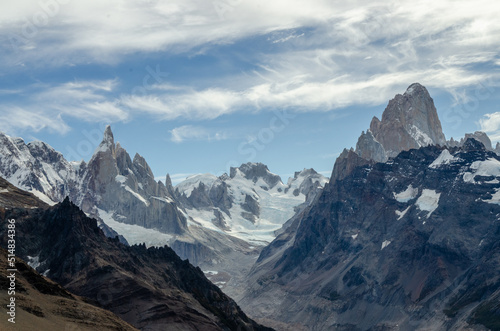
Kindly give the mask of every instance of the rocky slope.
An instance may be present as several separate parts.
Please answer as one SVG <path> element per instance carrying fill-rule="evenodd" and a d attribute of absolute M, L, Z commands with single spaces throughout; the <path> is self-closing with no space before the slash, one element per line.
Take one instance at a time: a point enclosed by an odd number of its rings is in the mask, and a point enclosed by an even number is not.
<path fill-rule="evenodd" d="M 343 330 L 386 330 L 497 329 L 500 325 L 499 303 L 500 295 L 500 158 L 475 139 L 464 140 L 459 147 L 444 147 L 444 136 L 434 132 L 433 145 L 400 152 L 396 157 L 378 163 L 358 150 L 345 150 L 336 161 L 330 182 L 310 206 L 294 217 L 293 223 L 268 246 L 262 252 L 247 281 L 251 286 L 238 301 L 253 317 L 275 319 L 289 323 L 298 323 L 312 330 L 336 329 Z M 416 117 L 419 123 L 429 123 L 428 128 L 436 128 L 433 106 L 428 105 L 428 119 Z M 411 96 L 396 96 L 401 105 L 412 104 Z M 418 140 L 407 139 L 407 149 Z M 400 119 L 410 127 L 418 124 Z M 402 145 L 386 149 L 395 152 Z M 419 127 L 430 138 L 432 133 Z M 397 116 L 408 116 L 404 111 Z"/>
<path fill-rule="evenodd" d="M 288 322 L 302 322 L 313 330 L 337 327 L 365 330 L 372 328 L 435 329 L 458 329 L 479 323 L 487 327 L 500 322 L 498 300 L 500 296 L 500 205 L 499 195 L 500 159 L 475 140 L 468 140 L 463 148 L 449 150 L 436 147 L 427 147 L 402 153 L 391 161 L 357 167 L 343 179 L 329 183 L 314 205 L 304 212 L 294 233 L 288 232 L 278 237 L 261 255 L 249 283 L 254 284 L 241 303 L 254 317 L 277 317 Z"/>
<path fill-rule="evenodd" d="M 131 247 L 123 244 L 116 239 L 107 238 L 97 225 L 96 220 L 89 218 L 66 198 L 63 202 L 47 209 L 2 208 L 2 220 L 16 218 L 16 239 L 19 244 L 16 252 L 18 256 L 28 261 L 37 270 L 73 292 L 96 302 L 136 327 L 145 330 L 162 330 L 166 329 L 179 330 L 263 330 L 267 329 L 249 319 L 231 299 L 221 292 L 219 288 L 206 279 L 201 270 L 192 266 L 188 261 L 183 261 L 168 247 L 147 249 L 144 245 Z M 6 222 L 2 221 L 0 232 L 0 245 L 6 246 Z"/>
<path fill-rule="evenodd" d="M 98 330 L 115 331 L 138 330 L 112 313 L 89 303 L 85 299 L 71 293 L 56 283 L 42 276 L 20 259 L 16 259 L 15 265 L 16 271 L 16 313 L 15 324 L 8 322 L 6 318 L 0 319 L 0 326 L 2 330 L 30 331 L 35 329 L 41 331 L 64 330 L 74 330 L 91 331 Z M 6 307 L 10 302 L 8 291 L 10 282 L 7 277 L 11 274 L 3 267 L 0 271 L 0 311 L 3 316 L 8 316 Z M 7 256 L 7 251 L 0 247 L 1 256 Z"/>

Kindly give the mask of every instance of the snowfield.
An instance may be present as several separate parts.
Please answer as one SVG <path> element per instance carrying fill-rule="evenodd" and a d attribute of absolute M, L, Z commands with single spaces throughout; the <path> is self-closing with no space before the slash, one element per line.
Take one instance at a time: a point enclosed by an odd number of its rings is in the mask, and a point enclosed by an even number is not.
<path fill-rule="evenodd" d="M 159 231 L 153 229 L 149 229 L 136 225 L 127 224 L 115 221 L 112 216 L 113 216 L 113 212 L 107 212 L 98 208 L 99 216 L 104 222 L 104 223 L 110 227 L 125 238 L 128 242 L 131 245 L 144 243 L 147 247 L 155 246 L 158 247 L 162 247 L 167 244 L 173 237 L 172 235 L 166 234 Z"/>
<path fill-rule="evenodd" d="M 441 193 L 437 193 L 436 191 L 427 189 L 424 189 L 421 195 L 415 203 L 420 210 L 428 212 L 427 217 L 428 219 L 432 213 L 437 209 L 439 205 L 439 201 Z"/>
<path fill-rule="evenodd" d="M 500 176 L 500 161 L 493 158 L 490 158 L 484 161 L 476 161 L 471 164 L 470 168 L 471 172 L 464 172 L 463 178 L 464 182 L 476 184 L 478 183 L 473 179 L 477 176 L 492 176 L 496 177 Z"/>
<path fill-rule="evenodd" d="M 418 188 L 413 188 L 411 184 L 405 191 L 398 193 L 392 193 L 394 194 L 394 198 L 399 202 L 404 203 L 406 203 L 411 200 L 415 198 L 418 194 Z"/>

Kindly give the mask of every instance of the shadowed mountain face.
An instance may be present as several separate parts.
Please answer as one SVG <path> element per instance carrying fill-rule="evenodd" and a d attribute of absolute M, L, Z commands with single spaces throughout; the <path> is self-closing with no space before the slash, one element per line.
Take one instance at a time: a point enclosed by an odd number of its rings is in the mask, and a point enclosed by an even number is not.
<path fill-rule="evenodd" d="M 246 282 L 250 285 L 239 302 L 252 316 L 299 324 L 314 330 L 337 329 L 344 330 L 383 330 L 500 329 L 500 158 L 475 138 L 483 135 L 477 134 L 454 145 L 445 142 L 433 103 L 425 88 L 418 84 L 412 84 L 404 95 L 398 95 L 390 101 L 381 121 L 374 119 L 371 130 L 361 135 L 356 151 L 346 149 L 336 161 L 330 181 L 309 206 L 294 216 L 289 225 L 261 254 Z"/>
<path fill-rule="evenodd" d="M 31 193 L 21 190 L 14 186 L 4 179 L 0 177 L 0 206 L 7 208 L 46 208 L 49 206 L 37 198 Z"/>
<path fill-rule="evenodd" d="M 89 298 L 141 330 L 267 330 L 251 320 L 239 309 L 235 302 L 221 292 L 219 288 L 208 281 L 201 270 L 190 265 L 188 261 L 182 261 L 169 247 L 148 249 L 144 246 L 125 246 L 116 239 L 108 239 L 99 228 L 96 221 L 88 217 L 78 208 L 67 199 L 61 203 L 47 209 L 2 208 L 3 220 L 12 218 L 16 219 L 16 239 L 18 243 L 17 255 L 28 261 L 39 271 L 74 293 Z M 2 221 L 0 242 L 3 247 L 6 243 L 6 222 Z"/>
<path fill-rule="evenodd" d="M 125 322 L 109 311 L 88 303 L 85 298 L 79 297 L 71 293 L 56 283 L 42 276 L 20 259 L 17 259 L 15 265 L 16 271 L 16 313 L 15 324 L 8 322 L 6 318 L 0 319 L 0 330 L 24 330 L 28 331 L 36 329 L 42 331 L 65 330 L 76 330 L 89 331 L 100 330 L 129 331 L 138 330 Z M 0 311 L 3 316 L 8 316 L 6 306 L 9 302 L 8 290 L 10 282 L 7 278 L 10 274 L 6 268 L 0 268 Z M 8 253 L 4 248 L 0 248 L 0 254 L 5 257 Z"/>
<path fill-rule="evenodd" d="M 500 181 L 500 159 L 495 153 L 487 151 L 476 140 L 468 140 L 464 147 L 447 150 L 433 146 L 404 152 L 390 162 L 356 166 L 345 178 L 329 183 L 314 204 L 297 219 L 296 230 L 286 232 L 278 237 L 261 255 L 248 282 L 252 284 L 241 304 L 255 317 L 277 318 L 287 322 L 300 322 L 315 330 L 338 327 L 356 330 L 366 330 L 371 328 L 432 329 L 459 329 L 467 327 L 469 323 L 491 327 L 500 323 L 499 303 L 500 295 Z"/>

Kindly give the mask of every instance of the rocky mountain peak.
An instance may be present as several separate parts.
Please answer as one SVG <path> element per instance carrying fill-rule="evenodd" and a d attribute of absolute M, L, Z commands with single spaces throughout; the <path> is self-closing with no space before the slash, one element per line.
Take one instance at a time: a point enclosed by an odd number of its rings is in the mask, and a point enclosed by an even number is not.
<path fill-rule="evenodd" d="M 133 160 L 133 165 L 138 169 L 136 170 L 144 176 L 147 176 L 153 178 L 154 178 L 153 172 L 152 171 L 145 159 L 140 154 L 136 153 Z"/>
<path fill-rule="evenodd" d="M 480 141 L 474 138 L 467 138 L 463 144 L 462 146 L 463 150 L 468 151 L 466 152 L 479 151 L 483 151 L 486 149 L 484 144 Z"/>
<path fill-rule="evenodd" d="M 382 121 L 375 117 L 371 121 L 370 128 L 365 135 L 364 131 L 358 141 L 356 148 L 356 153 L 364 158 L 373 160 L 377 162 L 382 162 L 386 161 L 388 157 L 394 157 L 402 151 L 429 145 L 445 145 L 446 142 L 433 100 L 425 87 L 418 83 L 410 84 L 404 94 L 397 94 L 388 104 L 382 115 Z"/>
<path fill-rule="evenodd" d="M 102 141 L 95 151 L 94 156 L 100 152 L 105 152 L 110 151 L 112 155 L 115 155 L 115 147 L 114 138 L 110 125 L 107 125 L 104 132 Z"/>
<path fill-rule="evenodd" d="M 271 188 L 277 184 L 281 182 L 281 177 L 277 175 L 270 172 L 268 168 L 265 164 L 248 162 L 249 163 L 243 164 L 239 168 L 230 167 L 230 178 L 234 178 L 239 170 L 242 173 L 244 177 L 251 180 L 255 182 L 261 177 Z"/>
<path fill-rule="evenodd" d="M 172 181 L 170 176 L 167 172 L 165 184 L 168 188 L 168 186 L 173 186 L 172 183 Z"/>
<path fill-rule="evenodd" d="M 465 137 L 461 140 L 461 144 L 463 144 L 470 138 L 472 138 L 476 140 L 481 142 L 487 150 L 492 150 L 492 144 L 490 139 L 487 135 L 487 134 L 481 131 L 475 131 L 473 134 L 469 133 L 465 134 Z"/>
<path fill-rule="evenodd" d="M 358 139 L 356 146 L 356 153 L 364 159 L 373 160 L 376 162 L 384 162 L 388 159 L 384 148 L 375 138 L 369 129 L 365 134 L 364 130 L 361 135 Z"/>
<path fill-rule="evenodd" d="M 110 124 L 109 126 L 108 124 L 105 129 L 104 134 L 103 140 L 109 141 L 114 144 L 114 139 Z"/>
<path fill-rule="evenodd" d="M 333 183 L 338 180 L 341 180 L 349 175 L 356 167 L 368 164 L 371 162 L 366 159 L 361 157 L 351 148 L 350 150 L 344 149 L 343 151 L 337 159 L 334 166 L 330 180 L 330 183 Z"/>
<path fill-rule="evenodd" d="M 430 98 L 430 96 L 427 90 L 424 86 L 417 82 L 410 85 L 404 93 L 404 95 L 419 95 L 426 94 L 427 97 Z"/>
<path fill-rule="evenodd" d="M 294 178 L 296 179 L 300 177 L 298 176 L 309 176 L 318 175 L 318 174 L 313 168 L 309 168 L 309 169 L 304 168 L 302 171 L 298 171 L 294 173 Z"/>

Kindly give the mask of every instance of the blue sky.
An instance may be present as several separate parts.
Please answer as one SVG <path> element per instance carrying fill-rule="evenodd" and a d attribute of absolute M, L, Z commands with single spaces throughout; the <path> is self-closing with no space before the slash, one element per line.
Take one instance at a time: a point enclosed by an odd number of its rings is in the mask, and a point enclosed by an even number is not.
<path fill-rule="evenodd" d="M 373 116 L 380 116 L 388 101 L 415 81 L 428 88 L 435 101 L 446 137 L 460 138 L 467 132 L 484 129 L 494 141 L 500 141 L 500 23 L 497 16 L 500 4 L 489 1 L 350 1 L 320 1 L 174 0 L 108 1 L 42 0 L 0 3 L 0 131 L 30 141 L 35 139 L 47 142 L 71 160 L 88 159 L 99 142 L 106 124 L 111 124 L 116 140 L 133 155 L 137 152 L 144 156 L 157 176 L 163 178 L 168 171 L 176 182 L 189 174 L 209 172 L 220 175 L 233 166 L 249 161 L 265 163 L 285 180 L 295 171 L 311 167 L 328 175 L 338 154 L 346 147 L 354 146 L 361 131 L 367 129 Z"/>

